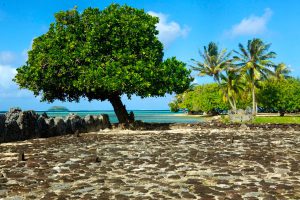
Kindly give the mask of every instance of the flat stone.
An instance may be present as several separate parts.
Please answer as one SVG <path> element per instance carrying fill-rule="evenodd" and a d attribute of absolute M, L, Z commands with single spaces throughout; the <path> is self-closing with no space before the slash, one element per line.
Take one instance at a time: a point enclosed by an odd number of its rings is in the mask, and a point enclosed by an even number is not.
<path fill-rule="evenodd" d="M 46 199 L 166 199 L 299 199 L 300 177 L 299 161 L 300 157 L 300 132 L 294 131 L 287 131 L 282 127 L 274 129 L 257 128 L 247 125 L 249 129 L 241 130 L 237 124 L 230 127 L 216 126 L 212 123 L 206 127 L 198 125 L 192 125 L 187 129 L 182 127 L 149 131 L 108 130 L 95 133 L 82 134 L 78 137 L 60 136 L 53 138 L 30 140 L 21 142 L 0 144 L 0 198 Z M 26 161 L 17 162 L 17 153 L 22 149 L 26 149 Z M 98 156 L 102 162 L 93 162 L 97 159 L 89 160 Z M 230 142 L 230 137 L 234 137 L 234 143 Z"/>

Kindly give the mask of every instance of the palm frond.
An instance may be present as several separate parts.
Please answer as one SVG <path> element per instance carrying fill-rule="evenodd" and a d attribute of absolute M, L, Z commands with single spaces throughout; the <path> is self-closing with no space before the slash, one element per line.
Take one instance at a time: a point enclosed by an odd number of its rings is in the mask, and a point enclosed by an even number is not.
<path fill-rule="evenodd" d="M 240 42 L 239 45 L 238 44 L 240 51 L 244 54 L 239 54 L 242 55 L 243 55 L 243 57 L 249 58 L 249 54 L 248 53 L 244 47 Z"/>

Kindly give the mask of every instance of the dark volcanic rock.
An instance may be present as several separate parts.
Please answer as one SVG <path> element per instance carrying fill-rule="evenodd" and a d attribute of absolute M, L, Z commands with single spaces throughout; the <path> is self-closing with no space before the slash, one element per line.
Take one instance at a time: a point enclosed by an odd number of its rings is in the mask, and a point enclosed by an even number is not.
<path fill-rule="evenodd" d="M 97 115 L 91 116 L 93 115 L 86 115 L 84 119 L 86 127 L 88 132 L 97 131 L 99 131 L 101 129 L 110 128 L 111 125 L 110 124 L 108 115 L 104 114 L 98 116 Z"/>
<path fill-rule="evenodd" d="M 56 132 L 55 121 L 54 123 L 54 118 L 47 118 L 49 119 L 45 119 L 45 121 L 47 125 L 48 129 L 46 137 L 48 137 L 55 136 Z"/>
<path fill-rule="evenodd" d="M 11 108 L 10 111 L 5 114 L 5 128 L 4 141 L 22 140 L 21 135 L 21 131 L 19 126 L 18 125 L 17 121 L 21 112 L 23 112 L 19 109 L 17 108 Z"/>
<path fill-rule="evenodd" d="M 49 133 L 49 126 L 46 121 L 47 118 L 48 120 L 47 114 L 46 116 L 44 115 L 40 115 L 37 120 L 37 128 L 39 133 L 41 137 L 47 137 Z"/>
<path fill-rule="evenodd" d="M 38 114 L 37 114 L 33 111 L 24 111 L 19 113 L 19 116 L 17 120 L 17 123 L 20 129 L 22 135 L 22 139 L 26 139 L 31 138 L 38 137 L 37 125 Z"/>
<path fill-rule="evenodd" d="M 86 132 L 86 124 L 84 119 L 80 118 L 81 117 L 75 114 L 72 113 L 70 114 L 65 118 L 65 122 L 67 126 L 67 133 L 75 133 L 77 131 L 81 133 L 84 132 Z"/>
<path fill-rule="evenodd" d="M 56 135 L 65 135 L 67 130 L 67 126 L 65 122 L 62 118 L 58 117 L 57 117 L 55 118 L 54 119 L 54 124 L 56 128 Z"/>
<path fill-rule="evenodd" d="M 5 114 L 5 120 L 4 141 L 11 141 L 22 140 L 32 138 L 39 137 L 39 133 L 37 127 L 38 114 L 37 114 L 33 111 L 21 111 L 20 109 L 16 108 L 11 108 L 10 111 Z"/>
<path fill-rule="evenodd" d="M 0 143 L 4 141 L 5 126 L 5 118 L 6 120 L 5 115 L 0 115 Z"/>
<path fill-rule="evenodd" d="M 26 139 L 44 137 L 49 137 L 62 135 L 69 134 L 89 132 L 94 131 L 98 131 L 105 128 L 110 128 L 111 126 L 108 115 L 104 115 L 94 116 L 89 115 L 83 118 L 75 114 L 70 114 L 64 119 L 60 117 L 48 117 L 46 113 L 39 115 L 33 111 L 23 111 L 17 108 L 13 108 L 4 115 L 0 115 L 0 143 L 4 142 L 24 140 Z"/>
<path fill-rule="evenodd" d="M 96 121 L 94 117 L 95 116 L 89 115 L 88 115 L 84 117 L 85 125 L 86 123 L 87 132 L 96 131 L 97 131 L 101 128 L 98 129 L 98 128 L 96 123 L 101 124 L 99 123 L 100 121 L 101 120 Z"/>
<path fill-rule="evenodd" d="M 101 128 L 103 129 L 107 128 L 111 128 L 111 124 L 109 118 L 110 117 L 106 114 L 102 114 L 98 116 L 99 121 L 100 119 Z"/>

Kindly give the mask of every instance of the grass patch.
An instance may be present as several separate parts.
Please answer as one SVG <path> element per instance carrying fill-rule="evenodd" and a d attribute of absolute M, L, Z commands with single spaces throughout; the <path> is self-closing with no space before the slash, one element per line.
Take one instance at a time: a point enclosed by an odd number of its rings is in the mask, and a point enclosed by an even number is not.
<path fill-rule="evenodd" d="M 284 117 L 276 116 L 256 116 L 253 121 L 254 124 L 268 123 L 272 123 L 287 124 L 292 124 L 290 123 L 296 124 L 300 124 L 300 116 L 282 116 Z"/>

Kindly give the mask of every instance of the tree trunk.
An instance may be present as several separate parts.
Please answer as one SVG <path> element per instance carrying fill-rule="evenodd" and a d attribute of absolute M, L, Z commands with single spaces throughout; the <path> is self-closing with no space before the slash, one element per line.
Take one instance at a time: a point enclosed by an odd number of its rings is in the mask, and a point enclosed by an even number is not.
<path fill-rule="evenodd" d="M 233 107 L 235 114 L 237 111 L 236 101 L 235 98 L 232 98 L 234 109 Z"/>
<path fill-rule="evenodd" d="M 112 105 L 114 109 L 114 111 L 118 119 L 119 123 L 128 123 L 129 119 L 128 118 L 128 113 L 126 109 L 125 104 L 124 106 L 121 100 L 121 97 L 118 95 L 113 95 L 111 96 L 110 96 L 108 100 L 109 100 Z"/>
<path fill-rule="evenodd" d="M 257 113 L 256 108 L 256 103 L 255 92 L 255 88 L 254 81 L 252 81 L 252 101 L 253 105 L 252 112 L 253 116 L 256 116 Z"/>
<path fill-rule="evenodd" d="M 283 117 L 285 114 L 285 112 L 283 111 L 281 111 L 279 112 L 281 117 Z"/>
<path fill-rule="evenodd" d="M 228 94 L 225 89 L 221 87 L 221 83 L 219 79 L 215 78 L 215 79 L 217 82 L 219 86 L 224 94 L 230 105 L 234 113 L 236 114 L 236 105 L 235 107 L 231 100 Z"/>
<path fill-rule="evenodd" d="M 233 99 L 231 99 L 227 94 L 226 97 L 227 98 L 230 105 L 234 113 L 236 114 L 236 107 L 234 102 Z"/>

